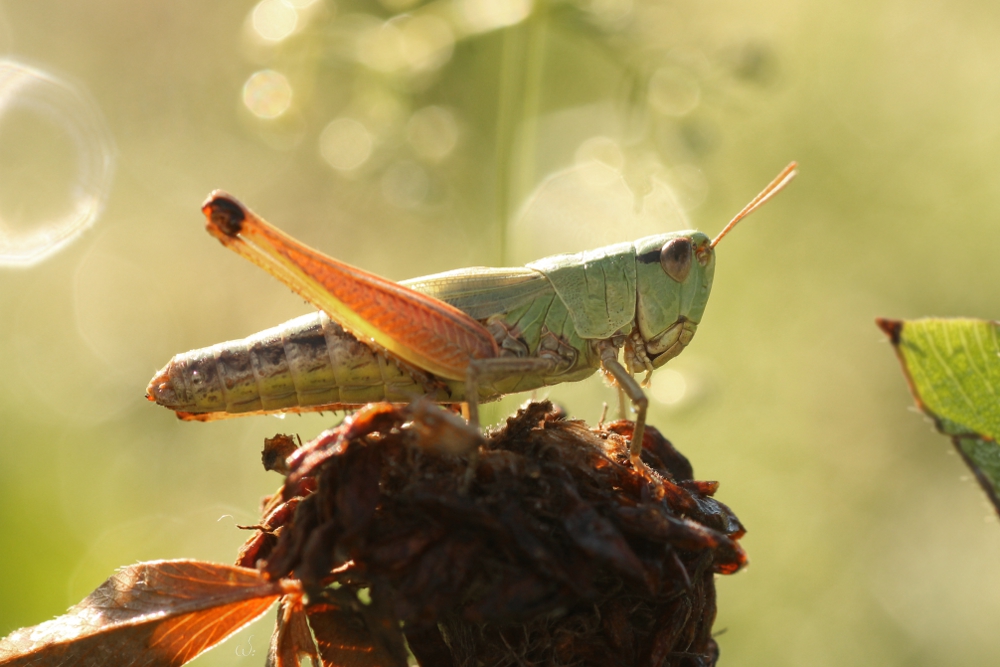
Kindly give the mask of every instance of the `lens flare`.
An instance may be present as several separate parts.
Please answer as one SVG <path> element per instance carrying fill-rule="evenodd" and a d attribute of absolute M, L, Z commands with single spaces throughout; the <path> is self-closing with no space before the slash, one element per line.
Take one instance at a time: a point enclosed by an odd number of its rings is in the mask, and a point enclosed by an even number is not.
<path fill-rule="evenodd" d="M 76 239 L 97 220 L 106 201 L 113 175 L 115 159 L 114 143 L 99 108 L 83 91 L 45 72 L 9 59 L 0 60 L 0 266 L 29 266 L 44 260 Z"/>

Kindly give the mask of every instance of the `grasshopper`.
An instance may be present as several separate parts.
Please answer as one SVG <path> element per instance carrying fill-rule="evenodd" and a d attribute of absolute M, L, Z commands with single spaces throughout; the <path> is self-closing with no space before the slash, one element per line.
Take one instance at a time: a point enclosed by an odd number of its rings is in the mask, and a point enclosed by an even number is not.
<path fill-rule="evenodd" d="M 246 338 L 176 355 L 148 384 L 147 398 L 175 411 L 180 419 L 205 421 L 240 415 L 353 409 L 373 401 L 409 402 L 421 396 L 442 404 L 467 404 L 470 422 L 478 427 L 478 404 L 504 395 L 586 378 L 599 370 L 631 399 L 637 415 L 629 454 L 634 468 L 644 469 L 640 457 L 648 400 L 633 374 L 646 370 L 645 386 L 652 372 L 677 355 L 690 343 L 702 318 L 713 282 L 716 245 L 737 223 L 785 186 L 797 172 L 792 162 L 713 239 L 696 230 L 665 233 L 580 253 L 551 256 L 517 268 L 466 268 L 395 283 L 332 258 L 306 246 L 272 226 L 227 193 L 214 191 L 203 205 L 209 233 L 227 247 L 271 273 L 320 310 Z"/>

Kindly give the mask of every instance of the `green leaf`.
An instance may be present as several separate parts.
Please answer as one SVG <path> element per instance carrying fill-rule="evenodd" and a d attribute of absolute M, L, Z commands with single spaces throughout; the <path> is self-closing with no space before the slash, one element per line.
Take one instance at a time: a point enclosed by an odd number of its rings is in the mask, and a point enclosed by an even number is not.
<path fill-rule="evenodd" d="M 973 319 L 927 319 L 908 321 L 877 319 L 877 324 L 889 336 L 899 358 L 918 407 L 933 419 L 939 431 L 951 437 L 954 445 L 999 512 L 998 486 L 1000 482 L 1000 338 L 1000 323 Z"/>

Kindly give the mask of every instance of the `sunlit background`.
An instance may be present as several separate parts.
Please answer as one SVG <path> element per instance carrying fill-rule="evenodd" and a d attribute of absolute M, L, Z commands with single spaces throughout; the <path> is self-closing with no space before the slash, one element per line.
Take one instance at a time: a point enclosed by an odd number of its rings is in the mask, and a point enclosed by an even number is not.
<path fill-rule="evenodd" d="M 801 162 L 800 178 L 720 244 L 714 294 L 692 347 L 653 378 L 651 421 L 692 459 L 698 478 L 722 481 L 719 495 L 748 525 L 749 570 L 718 580 L 722 665 L 790 666 L 991 664 L 1000 650 L 1000 524 L 948 443 L 914 412 L 896 361 L 872 318 L 953 315 L 997 317 L 1000 267 L 1000 8 L 992 2 L 688 0 L 275 0 L 220 2 L 0 2 L 0 571 L 0 634 L 49 619 L 86 595 L 119 566 L 141 560 L 187 557 L 231 562 L 262 497 L 280 484 L 258 461 L 263 436 L 292 431 L 307 439 L 332 422 L 330 417 L 250 418 L 208 424 L 184 423 L 143 399 L 146 382 L 173 354 L 252 333 L 309 311 L 297 296 L 205 235 L 199 205 L 210 189 L 225 188 L 290 233 L 342 259 L 396 280 L 471 265 L 510 265 L 690 225 L 712 235 L 791 159 Z M 199 665 L 261 665 L 270 628 L 260 622 L 198 660 Z M 574 415 L 595 422 L 612 394 L 597 378 L 549 392 Z M 524 399 L 522 395 L 486 410 L 496 421 Z"/>

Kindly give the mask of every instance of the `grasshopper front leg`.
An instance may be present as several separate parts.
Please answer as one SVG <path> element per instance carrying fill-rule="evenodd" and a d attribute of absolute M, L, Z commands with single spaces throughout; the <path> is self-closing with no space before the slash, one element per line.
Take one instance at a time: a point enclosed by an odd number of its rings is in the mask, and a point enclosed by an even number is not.
<path fill-rule="evenodd" d="M 634 469 L 648 475 L 648 468 L 641 460 L 642 445 L 648 406 L 648 399 L 639 384 L 623 365 L 617 360 L 618 350 L 612 343 L 606 343 L 600 346 L 600 355 L 602 366 L 615 380 L 618 386 L 631 399 L 636 411 L 636 417 L 630 447 L 630 459 Z"/>

